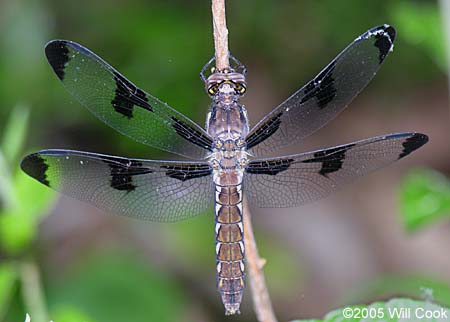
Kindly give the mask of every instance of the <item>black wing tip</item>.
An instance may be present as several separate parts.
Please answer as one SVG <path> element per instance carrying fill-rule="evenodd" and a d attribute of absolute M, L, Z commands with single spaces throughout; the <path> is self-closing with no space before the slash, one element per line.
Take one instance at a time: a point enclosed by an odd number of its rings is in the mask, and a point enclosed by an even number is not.
<path fill-rule="evenodd" d="M 384 25 L 377 26 L 370 29 L 362 35 L 359 37 L 365 39 L 369 38 L 373 36 L 383 36 L 388 37 L 391 43 L 393 44 L 396 38 L 396 29 L 392 26 L 388 24 L 382 24 Z"/>
<path fill-rule="evenodd" d="M 385 24 L 384 27 L 385 27 L 385 31 L 389 36 L 392 43 L 394 43 L 394 42 L 396 38 L 396 29 L 392 26 Z"/>
<path fill-rule="evenodd" d="M 38 153 L 32 153 L 34 154 L 27 155 L 21 162 L 20 166 L 22 170 L 27 174 L 43 184 L 50 186 L 50 182 L 48 181 L 47 176 L 48 165 L 43 157 Z"/>
<path fill-rule="evenodd" d="M 421 147 L 429 141 L 429 137 L 427 135 L 420 133 L 412 133 L 409 137 L 408 136 L 402 144 L 404 150 L 400 153 L 399 158 L 400 159 L 408 155 Z"/>
<path fill-rule="evenodd" d="M 46 51 L 48 47 L 57 46 L 62 44 L 66 44 L 70 42 L 69 40 L 59 39 L 51 39 L 53 40 L 49 40 L 45 45 L 45 49 Z"/>
<path fill-rule="evenodd" d="M 381 25 L 372 29 L 371 30 L 372 34 L 381 34 L 385 36 L 388 36 L 392 44 L 393 43 L 394 43 L 396 36 L 396 29 L 392 26 L 388 24 L 383 24 L 385 25 Z"/>
<path fill-rule="evenodd" d="M 395 28 L 387 24 L 385 24 L 370 29 L 366 32 L 357 38 L 356 41 L 367 40 L 371 38 L 375 40 L 373 44 L 379 51 L 379 65 L 383 62 L 389 52 L 393 50 L 394 43 L 396 36 L 396 32 Z"/>
<path fill-rule="evenodd" d="M 45 46 L 45 52 L 47 59 L 49 63 L 60 80 L 63 81 L 64 79 L 66 63 L 70 60 L 69 54 L 68 41 L 64 40 L 53 40 L 48 42 Z"/>
<path fill-rule="evenodd" d="M 379 53 L 379 63 L 381 64 L 387 56 L 389 52 L 393 50 L 396 33 L 394 28 L 388 25 L 384 25 L 377 28 L 372 34 L 375 38 L 374 46 L 378 49 Z"/>

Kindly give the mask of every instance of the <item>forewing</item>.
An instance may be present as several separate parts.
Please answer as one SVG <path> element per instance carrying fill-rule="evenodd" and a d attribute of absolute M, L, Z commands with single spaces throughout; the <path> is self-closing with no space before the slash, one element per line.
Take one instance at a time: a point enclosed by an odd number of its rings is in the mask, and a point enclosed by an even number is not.
<path fill-rule="evenodd" d="M 160 100 L 138 88 L 94 53 L 74 42 L 63 40 L 54 40 L 47 44 L 45 50 L 48 61 L 58 77 L 71 94 L 101 120 L 123 134 L 147 145 L 190 158 L 197 159 L 203 158 L 211 148 L 212 140 L 208 134 L 198 125 Z"/>
<path fill-rule="evenodd" d="M 172 222 L 196 216 L 212 205 L 214 198 L 214 188 L 211 177 L 211 168 L 207 163 L 189 162 L 157 161 L 123 158 L 112 156 L 83 152 L 64 150 L 45 150 L 29 155 L 21 162 L 21 168 L 29 175 L 44 184 L 71 197 L 90 203 L 99 208 L 111 213 L 145 220 L 161 222 Z"/>
<path fill-rule="evenodd" d="M 429 139 L 426 135 L 415 133 L 401 133 L 372 138 L 353 143 L 313 152 L 282 157 L 254 160 L 248 163 L 244 177 L 244 189 L 250 203 L 255 206 L 264 207 L 293 207 L 322 198 L 337 190 L 344 184 L 406 156 L 426 143 Z"/>
<path fill-rule="evenodd" d="M 254 156 L 261 156 L 291 144 L 295 144 L 323 126 L 331 120 L 349 104 L 353 99 L 369 82 L 374 76 L 387 55 L 392 50 L 395 37 L 395 28 L 385 25 L 370 30 L 357 38 L 324 69 L 317 76 L 262 119 L 250 132 L 246 138 L 247 148 Z"/>

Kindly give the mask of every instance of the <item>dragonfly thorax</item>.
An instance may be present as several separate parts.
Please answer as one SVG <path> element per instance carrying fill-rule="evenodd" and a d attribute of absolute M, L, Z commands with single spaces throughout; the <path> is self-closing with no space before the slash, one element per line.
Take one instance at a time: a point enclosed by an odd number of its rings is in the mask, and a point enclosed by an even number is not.
<path fill-rule="evenodd" d="M 247 156 L 248 154 L 245 149 L 245 142 L 242 138 L 238 137 L 238 138 L 222 140 L 221 138 L 215 140 L 213 152 L 209 157 L 209 161 L 213 169 L 218 171 L 222 170 L 244 170 L 245 166 L 248 161 Z"/>

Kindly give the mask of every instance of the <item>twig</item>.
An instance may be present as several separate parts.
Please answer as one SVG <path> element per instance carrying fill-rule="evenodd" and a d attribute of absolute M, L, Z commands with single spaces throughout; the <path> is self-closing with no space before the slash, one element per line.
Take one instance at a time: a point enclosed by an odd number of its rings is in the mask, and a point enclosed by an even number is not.
<path fill-rule="evenodd" d="M 244 232 L 245 254 L 248 273 L 253 299 L 254 309 L 259 322 L 277 322 L 274 312 L 264 277 L 263 268 L 265 261 L 259 257 L 251 222 L 251 215 L 247 205 L 246 200 L 244 200 L 243 219 Z M 219 71 L 229 67 L 228 30 L 226 26 L 225 9 L 225 0 L 212 0 L 212 7 L 214 34 L 215 51 L 216 61 L 216 67 Z"/>
<path fill-rule="evenodd" d="M 244 234 L 244 239 L 246 254 L 246 259 L 248 274 L 250 280 L 250 284 L 253 297 L 253 302 L 254 308 L 258 321 L 263 322 L 275 322 L 277 321 L 275 316 L 265 280 L 263 269 L 263 267 L 266 261 L 259 257 L 258 251 L 252 227 L 251 218 L 251 214 L 248 208 L 246 200 L 244 200 L 243 218 Z"/>
<path fill-rule="evenodd" d="M 215 49 L 216 64 L 216 68 L 220 71 L 222 71 L 229 68 L 229 60 L 228 37 L 228 30 L 226 26 L 225 5 L 225 0 L 212 0 L 213 29 Z"/>

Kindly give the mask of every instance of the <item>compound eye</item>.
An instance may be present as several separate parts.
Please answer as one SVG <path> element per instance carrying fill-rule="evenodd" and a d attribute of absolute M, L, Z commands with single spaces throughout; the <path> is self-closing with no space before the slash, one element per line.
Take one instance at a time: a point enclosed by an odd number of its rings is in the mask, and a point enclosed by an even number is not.
<path fill-rule="evenodd" d="M 213 84 L 208 88 L 208 92 L 210 95 L 214 95 L 218 92 L 219 88 L 219 84 L 215 83 L 217 84 Z"/>
<path fill-rule="evenodd" d="M 236 83 L 235 87 L 239 94 L 241 94 L 241 95 L 245 93 L 246 91 L 246 87 L 244 83 Z"/>

